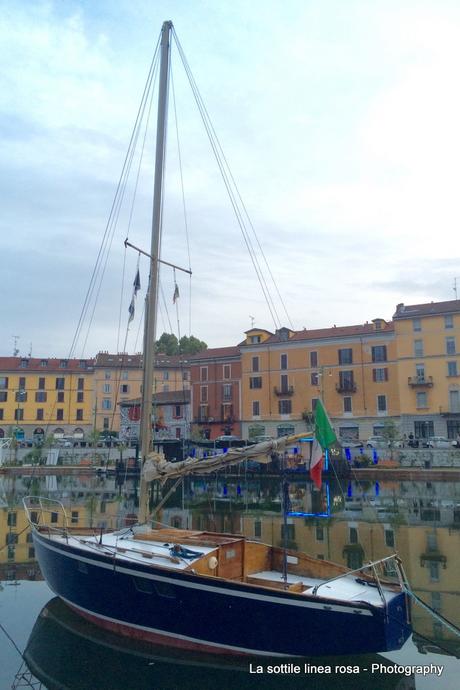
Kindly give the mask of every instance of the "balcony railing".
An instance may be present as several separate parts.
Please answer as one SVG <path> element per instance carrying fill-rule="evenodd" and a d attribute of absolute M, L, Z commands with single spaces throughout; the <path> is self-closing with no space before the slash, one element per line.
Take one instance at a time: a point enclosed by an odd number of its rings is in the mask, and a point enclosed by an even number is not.
<path fill-rule="evenodd" d="M 424 377 L 426 376 L 415 376 L 413 377 L 408 377 L 408 385 L 414 387 L 433 387 L 433 376 Z"/>
<path fill-rule="evenodd" d="M 438 551 L 433 550 L 433 551 L 430 550 L 426 552 L 421 554 L 420 559 L 420 564 L 423 568 L 426 562 L 434 562 L 441 563 L 444 570 L 446 567 L 447 561 L 447 557 Z"/>
<path fill-rule="evenodd" d="M 352 382 L 344 382 L 342 383 L 337 383 L 336 386 L 336 392 L 346 394 L 355 393 L 357 389 L 356 383 Z"/>
<path fill-rule="evenodd" d="M 292 396 L 294 393 L 294 387 L 292 386 L 285 386 L 279 387 L 275 386 L 274 389 L 274 394 L 278 396 Z"/>

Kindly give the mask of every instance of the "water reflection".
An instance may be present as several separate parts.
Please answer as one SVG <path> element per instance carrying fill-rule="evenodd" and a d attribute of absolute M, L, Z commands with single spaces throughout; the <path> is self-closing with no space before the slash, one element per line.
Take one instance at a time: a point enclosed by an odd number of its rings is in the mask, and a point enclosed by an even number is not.
<path fill-rule="evenodd" d="M 460 567 L 460 483 L 415 481 L 375 481 L 360 482 L 347 480 L 325 483 L 320 493 L 302 476 L 289 476 L 289 500 L 292 513 L 284 524 L 282 513 L 281 478 L 261 476 L 242 471 L 238 475 L 222 474 L 204 478 L 188 478 L 172 492 L 156 518 L 163 523 L 177 527 L 224 532 L 243 533 L 248 537 L 278 546 L 283 545 L 357 569 L 366 561 L 383 557 L 397 551 L 401 557 L 412 589 L 424 601 L 456 625 L 460 627 L 460 602 L 458 574 Z M 129 524 L 137 512 L 138 488 L 135 480 L 116 477 L 103 477 L 88 473 L 88 475 L 11 476 L 3 475 L 0 480 L 0 580 L 37 579 L 40 574 L 34 559 L 34 551 L 22 504 L 22 497 L 28 494 L 43 495 L 63 501 L 73 526 L 114 527 Z M 414 641 L 421 653 L 440 653 L 460 656 L 460 638 L 424 609 L 413 606 Z M 151 504 L 156 505 L 171 488 L 167 485 L 162 488 L 156 484 Z M 301 516 L 301 512 L 328 514 L 328 517 Z"/>
<path fill-rule="evenodd" d="M 180 652 L 124 639 L 101 630 L 75 614 L 60 600 L 55 597 L 45 606 L 35 623 L 24 654 L 27 670 L 22 665 L 16 677 L 18 682 L 27 679 L 28 670 L 50 690 L 97 688 L 99 690 L 151 690 L 156 687 L 162 690 L 224 687 L 241 689 L 257 687 L 272 688 L 305 688 L 313 678 L 315 688 L 336 688 L 337 680 L 336 673 L 319 673 L 314 670 L 318 665 L 318 659 L 255 659 L 200 655 Z M 355 669 L 354 673 L 340 674 L 340 687 L 358 690 L 372 682 L 372 664 L 379 664 L 379 688 L 409 690 L 415 687 L 413 674 L 406 675 L 388 671 L 388 676 L 382 672 L 382 668 L 389 669 L 394 665 L 378 654 L 347 658 L 347 665 Z M 272 666 L 281 668 L 281 663 L 290 673 L 264 673 L 262 677 L 248 671 Z M 321 658 L 320 666 L 334 668 L 345 663 L 339 658 Z M 293 673 L 294 665 L 300 669 Z"/>

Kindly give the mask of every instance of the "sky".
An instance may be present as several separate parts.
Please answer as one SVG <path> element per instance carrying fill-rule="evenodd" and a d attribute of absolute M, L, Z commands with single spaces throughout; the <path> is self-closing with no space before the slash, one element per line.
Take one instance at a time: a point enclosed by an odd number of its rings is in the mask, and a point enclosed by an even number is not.
<path fill-rule="evenodd" d="M 193 271 L 191 282 L 185 274 L 162 267 L 158 333 L 192 334 L 214 347 L 238 344 L 252 324 L 272 331 L 279 325 L 310 329 L 363 323 L 377 317 L 390 319 L 400 301 L 406 304 L 454 299 L 454 279 L 460 287 L 458 173 L 460 154 L 460 93 L 457 87 L 460 61 L 460 5 L 450 0 L 284 0 L 155 0 L 47 0 L 0 0 L 0 148 L 1 247 L 0 356 L 11 356 L 16 342 L 21 357 L 92 357 L 100 350 L 140 351 L 143 295 L 147 280 L 147 260 L 140 260 L 141 291 L 136 295 L 136 316 L 127 329 L 128 308 L 138 259 L 135 251 L 123 248 L 124 237 L 149 252 L 155 126 L 147 136 L 134 203 L 135 168 L 114 234 L 96 305 L 90 307 L 86 321 L 78 326 L 162 22 L 171 18 L 278 290 L 270 288 L 276 308 L 276 324 L 267 306 L 174 47 L 169 111 L 162 258 Z M 180 299 L 172 306 L 175 280 L 180 290 Z"/>

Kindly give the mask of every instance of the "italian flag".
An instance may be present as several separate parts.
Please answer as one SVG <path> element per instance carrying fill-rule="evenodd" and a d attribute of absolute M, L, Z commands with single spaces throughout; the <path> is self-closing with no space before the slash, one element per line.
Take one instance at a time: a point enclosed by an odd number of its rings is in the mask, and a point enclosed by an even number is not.
<path fill-rule="evenodd" d="M 321 487 L 321 477 L 324 461 L 324 451 L 337 440 L 336 435 L 332 427 L 326 411 L 321 401 L 318 399 L 315 409 L 315 437 L 312 446 L 312 451 L 310 463 L 310 477 L 318 489 Z"/>

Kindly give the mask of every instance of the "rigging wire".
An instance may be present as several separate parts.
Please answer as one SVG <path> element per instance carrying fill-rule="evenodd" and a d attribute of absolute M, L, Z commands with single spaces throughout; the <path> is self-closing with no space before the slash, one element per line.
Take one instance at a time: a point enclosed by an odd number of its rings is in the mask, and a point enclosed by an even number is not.
<path fill-rule="evenodd" d="M 238 196 L 232 183 L 232 177 L 228 170 L 228 163 L 223 155 L 223 151 L 197 86 L 174 28 L 173 29 L 173 34 L 186 74 L 206 131 L 212 149 L 237 220 L 239 226 L 268 307 L 268 308 L 276 328 L 280 327 L 281 323 L 275 305 L 264 276 L 250 236 L 247 230 L 242 211 L 238 203 Z"/>
<path fill-rule="evenodd" d="M 126 180 L 131 164 L 133 147 L 137 139 L 140 125 L 145 109 L 145 104 L 158 63 L 160 40 L 159 36 L 156 46 L 153 58 L 150 66 L 146 83 L 139 107 L 118 183 L 98 253 L 74 335 L 69 352 L 69 359 L 74 355 L 81 333 L 85 319 L 87 316 L 96 287 L 98 275 L 101 269 L 104 254 L 109 239 L 111 228 L 118 214 L 120 202 Z"/>

